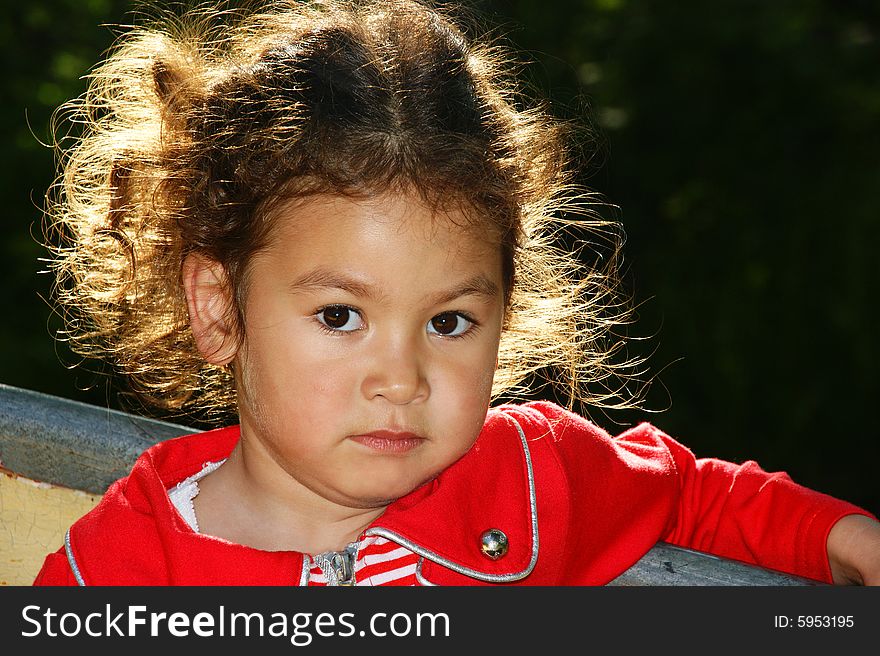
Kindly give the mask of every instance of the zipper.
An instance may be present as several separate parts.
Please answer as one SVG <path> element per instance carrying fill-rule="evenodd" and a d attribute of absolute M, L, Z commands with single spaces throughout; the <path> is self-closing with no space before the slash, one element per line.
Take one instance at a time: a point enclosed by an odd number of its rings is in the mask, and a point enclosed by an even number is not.
<path fill-rule="evenodd" d="M 357 558 L 358 543 L 351 543 L 343 551 L 323 553 L 315 556 L 315 562 L 319 565 L 326 578 L 328 586 L 355 586 L 354 566 Z"/>

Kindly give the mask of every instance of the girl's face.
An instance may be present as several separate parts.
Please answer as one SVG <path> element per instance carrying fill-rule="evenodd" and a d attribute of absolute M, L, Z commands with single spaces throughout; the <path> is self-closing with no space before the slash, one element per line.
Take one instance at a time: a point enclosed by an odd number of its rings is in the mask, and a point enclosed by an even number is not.
<path fill-rule="evenodd" d="M 486 242 L 456 214 L 434 215 L 414 197 L 385 195 L 364 202 L 326 196 L 291 205 L 280 213 L 270 247 L 252 260 L 245 300 L 244 342 L 233 359 L 238 382 L 243 456 L 267 463 L 267 475 L 314 501 L 324 500 L 350 508 L 381 508 L 424 483 L 457 460 L 472 446 L 483 424 L 488 408 L 504 312 L 500 247 Z"/>

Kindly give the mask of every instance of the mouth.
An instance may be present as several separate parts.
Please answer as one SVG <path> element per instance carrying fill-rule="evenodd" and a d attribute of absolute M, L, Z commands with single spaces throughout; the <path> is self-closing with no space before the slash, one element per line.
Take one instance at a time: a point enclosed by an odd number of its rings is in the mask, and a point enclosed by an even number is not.
<path fill-rule="evenodd" d="M 420 446 L 425 442 L 425 438 L 408 431 L 378 430 L 367 433 L 352 435 L 350 439 L 375 451 L 392 454 L 408 452 Z"/>

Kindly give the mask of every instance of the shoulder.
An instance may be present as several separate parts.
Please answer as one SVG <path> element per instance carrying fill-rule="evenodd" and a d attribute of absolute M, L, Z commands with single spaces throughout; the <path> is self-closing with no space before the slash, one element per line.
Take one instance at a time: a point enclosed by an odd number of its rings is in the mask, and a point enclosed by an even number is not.
<path fill-rule="evenodd" d="M 44 562 L 33 583 L 34 586 L 74 586 L 78 584 L 70 565 L 63 547 L 57 551 L 50 554 L 45 558 Z"/>
<path fill-rule="evenodd" d="M 95 524 L 105 524 L 108 518 L 118 514 L 154 514 L 157 504 L 164 506 L 167 499 L 167 491 L 202 469 L 206 463 L 217 461 L 228 457 L 240 437 L 238 425 L 204 432 L 190 434 L 162 441 L 147 449 L 137 457 L 128 475 L 110 485 L 96 508 L 82 518 L 76 525 Z"/>
<path fill-rule="evenodd" d="M 530 443 L 541 441 L 546 442 L 557 452 L 563 455 L 576 456 L 589 455 L 600 460 L 621 461 L 637 467 L 658 467 L 662 469 L 675 468 L 675 451 L 689 452 L 685 447 L 650 423 L 642 422 L 613 435 L 586 418 L 549 401 L 535 401 L 522 404 L 505 404 L 492 409 L 487 420 L 487 426 L 498 423 L 502 416 L 516 421 Z"/>
<path fill-rule="evenodd" d="M 588 498 L 604 507 L 635 507 L 656 502 L 660 498 L 673 499 L 678 497 L 687 465 L 695 459 L 689 450 L 649 422 L 640 423 L 614 435 L 581 416 L 552 403 L 540 401 L 523 404 L 500 406 L 491 413 L 487 426 L 513 420 L 521 427 L 537 477 L 575 497 Z"/>
<path fill-rule="evenodd" d="M 642 423 L 613 435 L 584 417 L 549 402 L 533 402 L 499 406 L 491 411 L 487 419 L 487 432 L 503 432 L 502 427 L 515 423 L 526 446 L 526 456 L 533 464 L 535 495 L 542 553 L 546 554 L 541 569 L 550 579 L 592 584 L 606 582 L 631 565 L 657 541 L 674 515 L 682 482 L 676 450 L 684 448 L 650 423 Z M 548 572 L 558 566 L 547 563 L 569 563 L 556 573 Z"/>
<path fill-rule="evenodd" d="M 66 540 L 66 557 L 71 569 L 78 569 L 87 585 L 105 581 L 151 584 L 160 583 L 166 575 L 164 556 L 170 535 L 187 529 L 184 521 L 172 506 L 167 490 L 201 469 L 204 463 L 228 456 L 238 439 L 238 427 L 232 427 L 189 435 L 161 442 L 148 449 L 137 458 L 129 475 L 116 481 L 109 487 L 96 507 L 77 521 L 69 530 Z"/>

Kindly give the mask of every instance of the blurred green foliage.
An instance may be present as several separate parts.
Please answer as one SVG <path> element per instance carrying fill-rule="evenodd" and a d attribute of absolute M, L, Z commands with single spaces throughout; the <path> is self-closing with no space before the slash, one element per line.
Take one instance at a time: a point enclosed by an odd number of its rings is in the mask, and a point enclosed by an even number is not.
<path fill-rule="evenodd" d="M 79 361 L 51 337 L 60 325 L 43 299 L 48 299 L 51 281 L 43 263 L 41 211 L 44 195 L 55 176 L 55 154 L 48 146 L 53 140 L 49 124 L 54 109 L 66 100 L 80 94 L 86 86 L 82 78 L 112 41 L 113 33 L 103 23 L 122 20 L 130 3 L 117 0 L 35 0 L 24 3 L 14 3 L 5 8 L 0 28 L 0 58 L 6 71 L 0 128 L 5 151 L 0 178 L 0 195 L 6 207 L 2 221 L 1 261 L 6 299 L 5 319 L 0 325 L 0 341 L 3 345 L 0 361 L 0 382 L 95 403 L 107 404 L 105 381 L 83 370 L 70 371 L 65 367 Z"/>
<path fill-rule="evenodd" d="M 765 468 L 787 470 L 796 480 L 880 512 L 880 486 L 876 483 L 880 436 L 873 417 L 878 397 L 878 244 L 880 240 L 880 9 L 876 2 L 816 0 L 731 0 L 664 2 L 614 0 L 472 0 L 485 22 L 524 54 L 523 80 L 547 98 L 558 115 L 584 124 L 594 137 L 585 141 L 584 181 L 614 206 L 627 231 L 627 284 L 640 308 L 631 333 L 652 338 L 633 344 L 633 353 L 649 354 L 655 381 L 647 401 L 660 414 L 624 413 L 594 417 L 613 432 L 615 424 L 649 419 L 690 446 L 700 456 L 758 460 Z M 39 272 L 40 200 L 54 174 L 48 122 L 55 105 L 83 91 L 82 76 L 112 41 L 113 31 L 101 24 L 129 22 L 132 3 L 119 0 L 33 0 L 8 7 L 0 31 L 0 50 L 7 72 L 1 188 L 7 208 L 3 222 L 2 263 L 9 310 L 1 327 L 0 382 L 102 404 L 118 404 L 104 377 L 62 366 L 77 360 L 49 336 L 57 325 L 44 301 L 51 281 Z"/>

